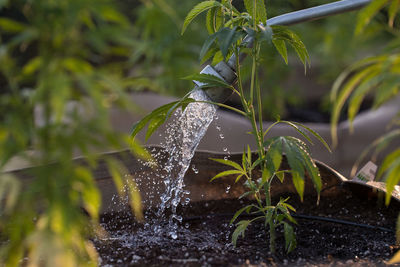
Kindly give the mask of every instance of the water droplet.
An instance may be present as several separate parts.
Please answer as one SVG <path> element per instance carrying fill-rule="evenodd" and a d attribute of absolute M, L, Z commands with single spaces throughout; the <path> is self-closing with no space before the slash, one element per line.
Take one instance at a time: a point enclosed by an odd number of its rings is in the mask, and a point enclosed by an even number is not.
<path fill-rule="evenodd" d="M 185 223 L 185 228 L 188 229 L 190 225 L 188 224 L 190 223 Z"/>
<path fill-rule="evenodd" d="M 228 156 L 224 156 L 224 160 L 227 161 L 228 160 Z"/>
<path fill-rule="evenodd" d="M 229 193 L 231 186 L 229 184 L 226 188 L 225 192 L 228 193 Z"/>
<path fill-rule="evenodd" d="M 216 126 L 217 131 L 221 131 L 221 127 L 220 126 Z"/>
<path fill-rule="evenodd" d="M 178 237 L 176 232 L 171 232 L 169 233 L 171 238 L 175 240 L 178 238 L 176 237 Z"/>
<path fill-rule="evenodd" d="M 225 146 L 223 149 L 224 152 L 227 152 L 228 150 Z"/>
<path fill-rule="evenodd" d="M 224 139 L 224 135 L 222 133 L 220 134 L 219 135 L 220 139 Z"/>
<path fill-rule="evenodd" d="M 186 198 L 184 202 L 186 205 L 190 203 L 190 198 Z"/>
<path fill-rule="evenodd" d="M 199 171 L 193 163 L 192 168 L 193 172 L 196 174 L 200 173 L 199 172 Z"/>

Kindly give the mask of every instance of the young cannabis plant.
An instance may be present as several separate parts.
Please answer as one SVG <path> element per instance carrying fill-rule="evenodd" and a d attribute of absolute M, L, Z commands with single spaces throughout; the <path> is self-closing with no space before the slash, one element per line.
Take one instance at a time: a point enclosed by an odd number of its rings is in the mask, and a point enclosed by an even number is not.
<path fill-rule="evenodd" d="M 267 18 L 267 14 L 264 1 L 260 0 L 244 0 L 246 11 L 240 12 L 232 5 L 232 1 L 223 0 L 221 1 L 204 1 L 196 5 L 188 14 L 184 22 L 182 33 L 186 31 L 189 24 L 201 13 L 207 12 L 206 25 L 210 35 L 204 44 L 200 52 L 200 58 L 204 61 L 212 58 L 212 62 L 228 61 L 237 72 L 237 81 L 235 87 L 215 76 L 204 74 L 197 74 L 186 78 L 198 81 L 204 84 L 199 88 L 228 88 L 240 97 L 243 110 L 239 110 L 221 103 L 213 103 L 232 110 L 244 116 L 251 122 L 253 134 L 257 144 L 257 157 L 253 162 L 249 148 L 243 155 L 242 165 L 228 160 L 213 159 L 223 164 L 230 166 L 234 169 L 219 173 L 214 179 L 233 174 L 238 174 L 236 182 L 240 181 L 243 176 L 245 180 L 244 186 L 249 190 L 241 197 L 250 196 L 256 198 L 256 203 L 242 208 L 235 215 L 232 222 L 245 211 L 258 216 L 251 220 L 243 220 L 238 223 L 231 240 L 236 244 L 238 236 L 243 236 L 248 225 L 255 220 L 265 220 L 265 226 L 269 227 L 270 251 L 275 252 L 276 227 L 283 224 L 287 251 L 294 250 L 296 242 L 292 225 L 295 221 L 289 213 L 295 209 L 287 203 L 287 199 L 282 199 L 273 206 L 270 193 L 272 181 L 276 178 L 283 182 L 286 174 L 290 174 L 294 185 L 299 195 L 303 198 L 305 179 L 307 175 L 311 178 L 318 193 L 321 189 L 321 181 L 318 169 L 310 155 L 307 145 L 300 139 L 290 136 L 280 136 L 267 139 L 265 138 L 272 126 L 282 122 L 291 126 L 307 140 L 312 142 L 306 131 L 318 139 L 330 150 L 325 141 L 314 131 L 298 123 L 279 120 L 264 132 L 263 128 L 261 90 L 258 76 L 261 45 L 273 45 L 287 64 L 288 60 L 287 45 L 292 47 L 305 67 L 309 64 L 309 56 L 303 43 L 297 35 L 286 27 L 265 25 Z M 148 124 L 146 139 L 179 107 L 183 109 L 195 99 L 188 98 L 189 94 L 182 99 L 158 108 L 135 125 L 132 134 L 132 138 Z M 245 95 L 240 60 L 244 54 L 251 57 L 251 71 L 249 93 Z M 285 155 L 290 168 L 281 170 L 281 164 Z M 257 169 L 262 173 L 259 178 L 253 174 Z"/>
<path fill-rule="evenodd" d="M 185 20 L 182 32 L 186 30 L 188 24 L 200 13 L 207 11 L 206 24 L 210 37 L 206 40 L 200 53 L 200 57 L 204 60 L 213 57 L 214 62 L 216 58 L 225 60 L 228 56 L 236 61 L 237 83 L 238 90 L 232 90 L 240 97 L 245 117 L 252 123 L 252 133 L 255 138 L 257 145 L 258 158 L 252 162 L 250 148 L 243 156 L 242 165 L 229 161 L 213 159 L 219 162 L 235 168 L 216 175 L 213 179 L 237 173 L 236 183 L 245 176 L 245 185 L 248 190 L 242 197 L 251 196 L 255 198 L 256 204 L 246 206 L 239 210 L 233 218 L 232 222 L 245 211 L 258 216 L 251 220 L 243 220 L 238 223 L 231 240 L 236 244 L 237 238 L 243 236 L 248 225 L 256 220 L 264 220 L 265 224 L 269 229 L 270 251 L 275 252 L 276 226 L 284 225 L 284 234 L 286 242 L 286 249 L 289 253 L 295 248 L 296 242 L 293 228 L 290 223 L 296 223 L 289 213 L 295 209 L 287 203 L 287 199 L 281 199 L 276 205 L 272 205 L 271 194 L 271 184 L 276 176 L 282 183 L 286 173 L 290 173 L 295 188 L 302 199 L 303 196 L 306 172 L 312 180 L 319 195 L 321 188 L 321 181 L 318 169 L 310 155 L 307 145 L 300 139 L 289 136 L 282 136 L 265 139 L 272 126 L 278 123 L 286 123 L 293 127 L 307 140 L 312 141 L 304 131 L 305 128 L 316 137 L 329 149 L 325 141 L 316 133 L 303 125 L 279 120 L 264 132 L 262 114 L 261 87 L 259 81 L 258 72 L 261 44 L 274 45 L 278 52 L 288 64 L 287 43 L 293 48 L 305 67 L 309 62 L 309 56 L 303 43 L 297 35 L 286 27 L 278 26 L 268 26 L 267 21 L 267 12 L 263 0 L 244 0 L 245 12 L 240 12 L 232 5 L 232 1 L 222 0 L 221 2 L 215 1 L 205 1 L 198 4 L 190 11 Z M 250 80 L 249 97 L 244 93 L 243 80 L 241 73 L 240 55 L 246 54 L 251 57 L 252 63 Z M 290 168 L 286 170 L 280 170 L 283 155 L 286 156 Z M 261 170 L 261 177 L 254 177 L 252 172 L 256 169 Z"/>

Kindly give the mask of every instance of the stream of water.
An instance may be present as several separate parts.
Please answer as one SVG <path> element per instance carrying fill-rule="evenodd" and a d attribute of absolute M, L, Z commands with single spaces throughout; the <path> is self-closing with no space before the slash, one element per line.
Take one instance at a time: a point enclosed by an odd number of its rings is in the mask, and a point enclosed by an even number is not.
<path fill-rule="evenodd" d="M 170 214 L 167 227 L 161 223 L 153 222 L 152 225 L 154 233 L 159 233 L 167 231 L 167 235 L 176 240 L 178 223 L 182 222 L 182 218 L 177 212 L 178 205 L 182 202 L 187 204 L 190 200 L 188 193 L 184 188 L 184 176 L 190 165 L 193 156 L 198 145 L 206 132 L 216 113 L 217 107 L 214 105 L 206 103 L 196 103 L 190 103 L 183 112 L 179 110 L 174 114 L 174 118 L 170 120 L 166 126 L 165 139 L 162 144 L 163 152 L 152 153 L 154 158 L 157 162 L 157 167 L 152 175 L 155 175 L 158 181 L 163 181 L 165 190 L 161 194 L 159 207 L 156 215 L 158 221 L 164 221 L 167 219 L 166 212 L 168 210 Z M 190 97 L 199 101 L 211 101 L 202 89 L 196 89 L 191 93 Z"/>

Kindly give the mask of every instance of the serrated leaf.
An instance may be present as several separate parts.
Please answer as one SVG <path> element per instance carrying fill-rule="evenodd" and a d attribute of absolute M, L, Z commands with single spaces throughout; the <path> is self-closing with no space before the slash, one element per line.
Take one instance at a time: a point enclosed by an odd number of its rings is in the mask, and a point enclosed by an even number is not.
<path fill-rule="evenodd" d="M 222 4 L 220 2 L 216 1 L 203 1 L 196 5 L 187 15 L 184 21 L 181 33 L 182 34 L 185 32 L 188 26 L 193 20 L 196 17 L 203 12 L 208 10 L 214 7 L 220 6 L 221 8 Z"/>
<path fill-rule="evenodd" d="M 244 4 L 247 12 L 249 13 L 251 17 L 255 18 L 255 23 L 256 25 L 261 23 L 264 24 L 265 24 L 267 20 L 267 16 L 264 0 L 244 0 Z"/>
<path fill-rule="evenodd" d="M 250 211 L 254 206 L 252 205 L 248 205 L 240 209 L 235 213 L 230 222 L 230 224 L 232 224 L 245 210 L 248 215 Z"/>
<path fill-rule="evenodd" d="M 236 177 L 235 182 L 235 183 L 239 182 L 240 178 L 244 176 L 244 174 L 240 174 L 240 175 Z"/>
<path fill-rule="evenodd" d="M 148 132 L 146 134 L 146 140 L 152 135 L 157 128 L 171 116 L 173 111 L 180 107 L 184 108 L 188 104 L 196 100 L 189 98 L 181 100 L 172 102 L 164 105 L 154 110 L 149 114 L 133 125 L 131 132 L 131 138 L 134 139 L 137 134 L 148 124 L 149 124 Z"/>
<path fill-rule="evenodd" d="M 226 165 L 230 166 L 242 172 L 245 172 L 241 166 L 237 163 L 230 160 L 220 159 L 215 158 L 211 158 L 209 159 L 220 163 Z"/>
<path fill-rule="evenodd" d="M 242 171 L 236 170 L 226 170 L 228 171 L 224 171 L 219 173 L 213 177 L 210 181 L 210 182 L 218 178 L 224 177 L 229 175 L 238 174 L 242 174 Z"/>
<path fill-rule="evenodd" d="M 284 223 L 284 228 L 285 246 L 287 253 L 289 253 L 294 250 L 294 249 L 297 245 L 297 243 L 293 228 L 292 226 L 285 222 Z"/>
<path fill-rule="evenodd" d="M 212 34 L 218 31 L 223 25 L 223 15 L 222 8 L 220 7 L 214 7 L 209 10 L 208 10 L 206 18 L 206 26 L 209 33 L 210 34 Z"/>
<path fill-rule="evenodd" d="M 267 166 L 269 170 L 273 173 L 279 172 L 277 171 L 279 170 L 282 160 L 282 146 L 281 142 L 274 141 L 276 142 L 272 142 L 266 149 L 267 149 L 266 154 Z"/>
<path fill-rule="evenodd" d="M 278 39 L 273 39 L 272 42 L 279 53 L 285 62 L 287 65 L 288 63 L 288 61 L 287 48 L 284 40 Z"/>
<path fill-rule="evenodd" d="M 304 190 L 305 184 L 304 179 L 298 172 L 294 171 L 292 171 L 292 179 L 293 185 L 294 185 L 297 192 L 300 197 L 301 201 L 303 201 Z"/>
<path fill-rule="evenodd" d="M 232 242 L 234 246 L 236 246 L 237 240 L 240 235 L 243 237 L 244 237 L 245 232 L 247 228 L 251 221 L 247 220 L 243 220 L 238 223 L 237 226 L 232 235 Z"/>
<path fill-rule="evenodd" d="M 329 152 L 331 152 L 331 150 L 329 146 L 323 138 L 315 131 L 309 127 L 303 124 L 296 122 L 282 121 L 280 122 L 286 123 L 293 127 L 294 128 L 304 137 L 312 144 L 312 143 L 309 137 L 302 131 L 297 127 L 301 127 L 305 129 L 309 132 L 316 138 L 326 147 Z"/>

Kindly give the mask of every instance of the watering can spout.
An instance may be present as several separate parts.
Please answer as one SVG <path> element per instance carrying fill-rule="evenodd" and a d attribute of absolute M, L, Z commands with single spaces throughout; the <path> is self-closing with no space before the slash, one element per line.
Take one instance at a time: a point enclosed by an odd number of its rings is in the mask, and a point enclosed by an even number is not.
<path fill-rule="evenodd" d="M 217 65 L 213 67 L 208 65 L 199 73 L 203 74 L 207 74 L 215 76 L 222 79 L 229 84 L 233 84 L 236 80 L 237 76 L 235 72 L 228 64 L 221 60 Z M 210 88 L 205 88 L 203 89 L 209 98 L 214 102 L 223 103 L 232 95 L 233 91 L 229 88 L 215 87 Z M 198 81 L 193 81 L 198 87 L 204 84 Z"/>

